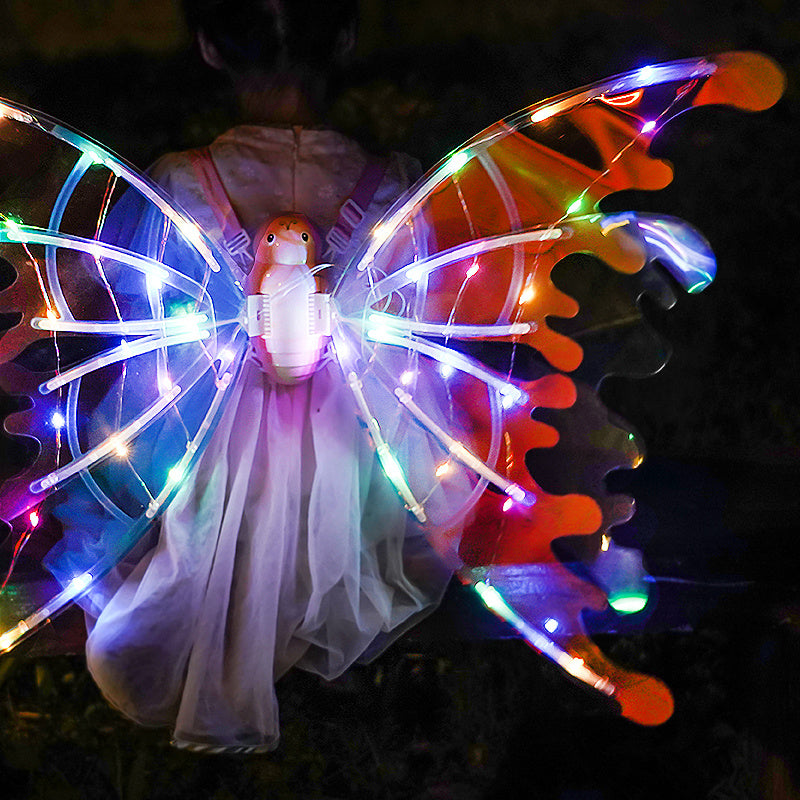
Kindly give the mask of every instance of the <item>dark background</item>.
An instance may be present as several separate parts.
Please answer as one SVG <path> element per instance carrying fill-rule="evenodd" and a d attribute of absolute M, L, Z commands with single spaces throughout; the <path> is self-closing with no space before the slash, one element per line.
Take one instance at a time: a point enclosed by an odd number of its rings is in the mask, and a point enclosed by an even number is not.
<path fill-rule="evenodd" d="M 660 135 L 654 150 L 675 163 L 675 182 L 656 195 L 631 195 L 629 207 L 683 216 L 704 232 L 718 256 L 718 278 L 701 296 L 684 296 L 669 313 L 647 306 L 648 319 L 673 343 L 674 357 L 661 373 L 644 381 L 608 383 L 607 401 L 631 420 L 649 445 L 649 459 L 634 475 L 613 478 L 639 500 L 639 513 L 626 535 L 638 535 L 661 597 L 657 609 L 598 638 L 613 658 L 664 677 L 676 693 L 676 716 L 660 729 L 643 730 L 615 718 L 596 700 L 518 642 L 473 637 L 500 633 L 456 596 L 442 614 L 369 666 L 359 667 L 331 686 L 300 674 L 281 682 L 284 742 L 273 756 L 242 760 L 192 756 L 169 750 L 167 732 L 136 729 L 107 708 L 91 684 L 80 657 L 27 658 L 17 654 L 0 661 L 0 776 L 11 797 L 353 797 L 422 798 L 800 797 L 797 727 L 800 722 L 800 604 L 797 591 L 800 441 L 797 236 L 800 229 L 798 190 L 800 7 L 789 0 L 688 3 L 603 1 L 363 0 L 359 62 L 339 85 L 332 122 L 379 150 L 403 148 L 429 165 L 481 128 L 524 105 L 603 77 L 655 62 L 734 49 L 760 50 L 774 57 L 788 74 L 787 94 L 776 108 L 754 117 L 725 109 L 704 109 L 682 117 Z M 201 65 L 173 4 L 162 0 L 8 0 L 0 4 L 0 94 L 68 122 L 142 168 L 163 152 L 206 143 L 237 120 L 224 82 Z"/>

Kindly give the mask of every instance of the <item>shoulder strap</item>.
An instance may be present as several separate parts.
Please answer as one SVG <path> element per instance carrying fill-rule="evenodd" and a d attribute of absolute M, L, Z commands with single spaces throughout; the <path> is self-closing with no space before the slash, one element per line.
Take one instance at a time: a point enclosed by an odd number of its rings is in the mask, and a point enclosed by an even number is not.
<path fill-rule="evenodd" d="M 388 165 L 388 160 L 368 157 L 368 163 L 350 195 L 340 207 L 338 219 L 326 237 L 328 248 L 327 254 L 342 254 L 347 247 L 354 231 L 364 218 L 371 202 L 386 172 Z"/>
<path fill-rule="evenodd" d="M 219 224 L 225 248 L 239 266 L 249 270 L 252 260 L 249 250 L 251 238 L 241 225 L 226 192 L 208 147 L 188 151 L 188 155 L 206 198 Z"/>

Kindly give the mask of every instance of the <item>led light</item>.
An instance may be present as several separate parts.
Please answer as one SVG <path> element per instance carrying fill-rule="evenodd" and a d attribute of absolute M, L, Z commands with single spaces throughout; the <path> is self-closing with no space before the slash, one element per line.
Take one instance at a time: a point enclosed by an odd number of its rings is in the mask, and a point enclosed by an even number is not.
<path fill-rule="evenodd" d="M 451 156 L 446 165 L 446 170 L 449 175 L 456 173 L 466 165 L 470 157 L 466 151 L 460 151 Z"/>
<path fill-rule="evenodd" d="M 174 384 L 170 377 L 167 375 L 159 375 L 158 380 L 158 386 L 160 392 L 165 393 L 169 391 L 173 388 Z"/>
<path fill-rule="evenodd" d="M 184 470 L 178 465 L 174 465 L 168 472 L 168 479 L 171 484 L 178 483 L 182 478 L 184 474 Z"/>
<path fill-rule="evenodd" d="M 604 552 L 609 550 L 610 544 L 610 537 L 604 533 L 601 537 L 601 545 L 600 549 Z"/>
<path fill-rule="evenodd" d="M 535 295 L 535 288 L 531 285 L 527 285 L 523 290 L 519 298 L 519 304 L 523 305 L 530 302 L 534 299 Z"/>
<path fill-rule="evenodd" d="M 503 512 L 508 512 L 513 506 L 513 502 L 512 498 L 508 497 L 504 502 L 502 508 Z"/>
<path fill-rule="evenodd" d="M 415 372 L 410 370 L 406 370 L 401 374 L 400 379 L 400 383 L 405 386 L 410 385 L 413 381 L 415 376 Z"/>
<path fill-rule="evenodd" d="M 88 588 L 92 583 L 94 579 L 91 573 L 87 572 L 73 578 L 66 587 L 66 592 L 78 594 Z"/>
<path fill-rule="evenodd" d="M 6 238 L 10 241 L 15 241 L 24 242 L 25 238 L 24 234 L 19 225 L 15 220 L 8 218 L 3 218 L 3 225 L 6 231 Z"/>
<path fill-rule="evenodd" d="M 443 363 L 439 365 L 439 371 L 441 376 L 446 379 L 450 378 L 455 372 L 455 368 L 449 364 Z"/>
<path fill-rule="evenodd" d="M 40 521 L 39 513 L 35 510 L 30 512 L 29 517 L 30 526 L 34 528 L 37 527 Z"/>
<path fill-rule="evenodd" d="M 64 416 L 59 412 L 57 411 L 52 414 L 51 419 L 51 424 L 53 428 L 58 429 L 63 428 L 66 423 Z"/>
<path fill-rule="evenodd" d="M 466 271 L 466 278 L 468 279 L 475 275 L 479 271 L 479 267 L 477 263 L 475 263 Z"/>
<path fill-rule="evenodd" d="M 391 233 L 392 227 L 387 223 L 377 225 L 373 230 L 372 235 L 373 241 L 377 244 L 382 244 Z"/>
<path fill-rule="evenodd" d="M 526 398 L 525 394 L 515 386 L 509 384 L 500 390 L 501 401 L 501 405 L 504 409 L 508 409 L 521 402 Z"/>
<path fill-rule="evenodd" d="M 120 440 L 116 441 L 112 439 L 111 443 L 113 452 L 117 457 L 122 458 L 126 458 L 129 453 L 129 449 L 126 443 Z"/>
<path fill-rule="evenodd" d="M 56 311 L 52 309 L 48 309 L 46 313 L 46 317 L 51 320 L 57 320 L 60 318 L 59 317 Z"/>
<path fill-rule="evenodd" d="M 641 129 L 641 133 L 646 133 L 650 132 L 654 130 L 656 126 L 656 122 L 651 120 L 644 123 Z"/>
<path fill-rule="evenodd" d="M 655 70 L 653 66 L 648 65 L 648 66 L 643 67 L 638 71 L 637 76 L 641 81 L 648 82 L 652 80 L 655 74 Z"/>
<path fill-rule="evenodd" d="M 450 461 L 447 461 L 442 463 L 436 468 L 435 472 L 435 476 L 440 478 L 448 474 L 452 471 L 452 465 Z"/>
<path fill-rule="evenodd" d="M 16 120 L 16 121 L 28 124 L 32 124 L 34 122 L 34 118 L 29 114 L 10 107 L 3 103 L 0 103 L 0 117 L 4 117 Z"/>
<path fill-rule="evenodd" d="M 581 210 L 583 202 L 583 198 L 579 196 L 567 209 L 567 213 L 572 214 L 576 213 Z"/>
<path fill-rule="evenodd" d="M 415 266 L 407 270 L 406 275 L 410 281 L 415 282 L 425 274 L 425 270 L 420 266 Z"/>
<path fill-rule="evenodd" d="M 633 592 L 629 593 L 622 593 L 609 596 L 609 605 L 617 612 L 621 614 L 630 614 L 639 612 L 644 609 L 648 602 L 648 595 L 638 592 Z"/>
<path fill-rule="evenodd" d="M 554 633 L 559 627 L 558 621 L 553 618 L 547 618 L 544 622 L 544 627 L 546 631 L 550 633 Z"/>
<path fill-rule="evenodd" d="M 545 120 L 553 116 L 556 112 L 556 106 L 550 106 L 538 110 L 531 115 L 531 120 L 534 124 Z"/>

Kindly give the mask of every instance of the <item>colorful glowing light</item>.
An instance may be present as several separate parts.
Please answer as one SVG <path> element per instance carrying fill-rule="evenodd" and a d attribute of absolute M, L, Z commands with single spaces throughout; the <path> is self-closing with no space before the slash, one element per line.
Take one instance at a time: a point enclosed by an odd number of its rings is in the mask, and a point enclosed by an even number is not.
<path fill-rule="evenodd" d="M 631 593 L 611 594 L 608 599 L 609 605 L 617 612 L 621 614 L 631 614 L 640 612 L 645 608 L 648 602 L 648 595 L 638 592 Z"/>
<path fill-rule="evenodd" d="M 438 465 L 435 471 L 435 476 L 441 478 L 448 474 L 452 471 L 452 465 L 450 461 L 446 461 Z"/>
<path fill-rule="evenodd" d="M 549 106 L 539 109 L 531 114 L 531 120 L 534 124 L 545 120 L 553 116 L 557 110 L 557 106 Z"/>
<path fill-rule="evenodd" d="M 583 203 L 583 197 L 578 197 L 567 209 L 567 214 L 574 214 L 580 211 L 582 207 Z"/>
<path fill-rule="evenodd" d="M 451 156 L 449 160 L 447 161 L 445 169 L 448 175 L 454 174 L 463 168 L 468 162 L 470 157 L 466 151 L 460 151 Z"/>

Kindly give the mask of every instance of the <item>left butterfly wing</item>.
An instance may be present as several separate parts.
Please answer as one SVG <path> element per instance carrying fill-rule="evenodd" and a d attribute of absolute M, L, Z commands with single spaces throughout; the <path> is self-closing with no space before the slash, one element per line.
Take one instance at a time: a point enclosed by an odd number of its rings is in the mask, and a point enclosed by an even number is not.
<path fill-rule="evenodd" d="M 0 338 L 0 387 L 9 395 L 26 396 L 26 408 L 8 417 L 6 431 L 29 440 L 37 455 L 19 474 L 6 475 L 0 491 L 2 518 L 11 526 L 2 548 L 0 611 L 0 652 L 8 649 L 79 596 L 90 595 L 93 587 L 135 544 L 170 499 L 201 448 L 244 354 L 248 339 L 240 324 L 244 297 L 228 257 L 151 182 L 97 144 L 39 113 L 5 102 L 0 105 L 0 256 L 12 282 L 0 295 L 0 311 L 16 322 Z"/>
<path fill-rule="evenodd" d="M 688 291 L 699 291 L 714 278 L 714 259 L 703 237 L 678 220 L 630 214 L 604 216 L 597 208 L 604 196 L 625 189 L 659 189 L 671 181 L 672 168 L 647 153 L 652 138 L 666 122 L 693 106 L 722 102 L 754 111 L 774 104 L 784 87 L 781 72 L 763 55 L 737 53 L 647 67 L 540 103 L 488 128 L 435 167 L 383 217 L 334 293 L 342 322 L 336 334 L 336 350 L 389 478 L 438 548 L 492 609 L 514 624 L 528 641 L 576 676 L 616 699 L 625 715 L 644 723 L 662 722 L 671 712 L 670 692 L 655 680 L 614 668 L 587 639 L 580 620 L 581 609 L 603 607 L 607 592 L 616 608 L 634 610 L 647 601 L 640 556 L 614 546 L 609 530 L 632 515 L 631 499 L 608 494 L 603 480 L 610 469 L 638 466 L 642 456 L 635 434 L 609 414 L 597 395 L 597 384 L 608 374 L 649 374 L 662 366 L 667 354 L 644 329 L 636 301 L 646 291 L 668 306 L 675 301 L 668 282 L 653 262 L 657 259 Z"/>

